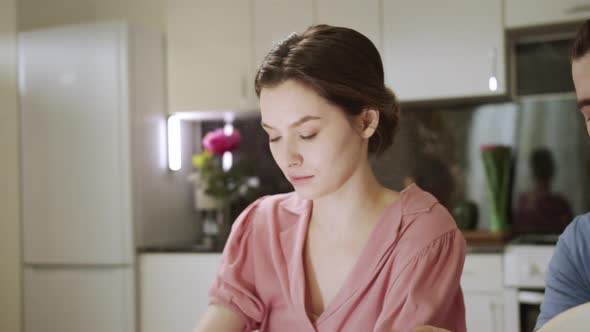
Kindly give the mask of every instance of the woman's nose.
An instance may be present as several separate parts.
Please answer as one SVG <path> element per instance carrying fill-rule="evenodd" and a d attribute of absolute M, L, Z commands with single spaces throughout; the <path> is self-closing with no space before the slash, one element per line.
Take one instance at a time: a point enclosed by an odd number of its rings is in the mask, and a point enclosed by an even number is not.
<path fill-rule="evenodd" d="M 286 147 L 286 163 L 289 168 L 294 167 L 300 166 L 302 163 L 303 159 L 299 151 L 294 143 L 287 143 L 285 149 Z"/>
<path fill-rule="evenodd" d="M 294 158 L 290 159 L 288 163 L 288 167 L 290 168 L 293 167 L 297 167 L 301 165 L 301 163 L 302 159 L 300 157 L 294 156 Z"/>

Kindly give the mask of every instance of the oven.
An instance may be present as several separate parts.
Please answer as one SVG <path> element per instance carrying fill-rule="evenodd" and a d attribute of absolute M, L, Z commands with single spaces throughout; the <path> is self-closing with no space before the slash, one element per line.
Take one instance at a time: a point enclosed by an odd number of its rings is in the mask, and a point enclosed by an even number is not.
<path fill-rule="evenodd" d="M 542 236 L 525 236 L 517 239 L 506 246 L 504 257 L 505 311 L 505 332 L 533 332 L 544 296 L 545 280 L 550 259 L 553 255 L 558 235 L 544 235 Z"/>

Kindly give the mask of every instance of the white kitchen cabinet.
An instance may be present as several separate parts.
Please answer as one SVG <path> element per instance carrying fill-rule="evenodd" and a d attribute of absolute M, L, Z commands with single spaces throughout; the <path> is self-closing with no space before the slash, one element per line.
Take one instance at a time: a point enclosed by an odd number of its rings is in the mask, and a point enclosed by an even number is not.
<path fill-rule="evenodd" d="M 467 254 L 463 272 L 461 279 L 461 284 L 464 294 L 466 314 L 467 331 L 488 332 L 500 332 L 504 331 L 504 298 L 503 275 L 503 254 Z"/>
<path fill-rule="evenodd" d="M 456 0 L 446 1 L 424 0 L 383 0 L 383 44 L 386 82 L 394 91 L 401 101 L 416 101 L 502 95 L 506 92 L 504 44 L 502 0 Z M 490 89 L 490 83 L 495 78 L 497 84 L 496 89 Z"/>
<path fill-rule="evenodd" d="M 293 32 L 301 33 L 308 27 L 313 24 L 313 0 L 292 1 L 290 0 L 254 0 L 254 52 L 255 66 L 256 70 L 266 55 L 276 43 L 280 41 Z"/>
<path fill-rule="evenodd" d="M 208 304 L 207 292 L 214 280 L 222 254 L 188 253 L 149 253 L 140 255 L 139 262 L 140 275 L 139 286 L 141 332 L 190 331 L 205 312 Z M 461 282 L 464 293 L 468 331 L 495 332 L 504 332 L 504 311 L 502 275 L 502 254 L 469 254 L 466 258 L 464 271 Z"/>
<path fill-rule="evenodd" d="M 189 111 L 238 111 L 255 109 L 255 103 L 252 70 L 251 6 L 249 1 L 217 0 L 169 0 L 166 11 L 168 95 L 168 104 L 169 112 Z"/>
<path fill-rule="evenodd" d="M 476 294 L 467 293 L 465 296 L 466 317 L 467 331 L 488 332 L 500 332 L 504 331 L 504 312 L 503 295 Z"/>
<path fill-rule="evenodd" d="M 215 278 L 216 272 L 221 259 L 221 254 L 217 253 L 149 253 L 140 255 L 139 263 L 140 275 L 140 312 L 141 332 L 192 331 L 196 325 L 197 321 L 204 315 L 208 305 L 208 291 Z"/>
<path fill-rule="evenodd" d="M 67 332 L 127 332 L 134 331 L 134 298 L 133 268 L 129 267 L 116 268 L 92 267 L 61 267 L 55 268 L 47 266 L 41 267 L 25 267 L 24 272 L 24 297 L 25 311 L 24 332 L 52 331 Z"/>
<path fill-rule="evenodd" d="M 380 51 L 381 49 L 381 22 L 382 16 L 380 12 L 380 0 L 369 0 L 365 1 L 349 0 L 316 0 L 316 5 L 315 24 L 326 24 L 338 26 L 343 26 L 357 30 L 369 38 Z"/>
<path fill-rule="evenodd" d="M 461 280 L 461 285 L 464 291 L 489 292 L 503 291 L 503 255 L 497 254 L 467 254 Z"/>
<path fill-rule="evenodd" d="M 358 30 L 369 37 L 380 50 L 381 46 L 380 0 L 373 0 L 363 3 L 357 1 L 315 0 L 292 1 L 286 0 L 219 1 L 205 0 L 172 0 L 167 2 L 167 34 L 168 104 L 169 112 L 192 111 L 237 111 L 258 109 L 258 103 L 254 89 L 254 79 L 258 68 L 264 58 L 276 43 L 282 40 L 292 32 L 300 33 L 313 24 L 322 23 L 351 27 Z"/>
<path fill-rule="evenodd" d="M 586 0 L 505 0 L 504 13 L 505 11 L 505 26 L 508 28 L 519 28 L 581 21 L 590 18 L 590 1 Z"/>

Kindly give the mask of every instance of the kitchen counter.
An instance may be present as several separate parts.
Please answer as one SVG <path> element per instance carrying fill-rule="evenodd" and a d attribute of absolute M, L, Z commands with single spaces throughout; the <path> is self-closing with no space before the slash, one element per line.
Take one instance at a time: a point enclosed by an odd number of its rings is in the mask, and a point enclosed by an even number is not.
<path fill-rule="evenodd" d="M 478 230 L 474 231 L 462 231 L 467 243 L 467 254 L 504 254 L 505 246 L 511 241 L 512 234 L 508 232 L 500 233 L 494 233 L 487 231 Z"/>
<path fill-rule="evenodd" d="M 139 247 L 137 250 L 139 254 L 146 253 L 221 253 L 222 251 L 208 246 L 197 244 L 187 243 L 185 244 L 170 244 L 154 245 Z M 475 246 L 467 245 L 467 254 L 502 254 L 504 251 L 504 246 L 499 245 L 495 246 Z"/>
<path fill-rule="evenodd" d="M 151 245 L 140 247 L 136 250 L 139 254 L 146 253 L 220 253 L 223 251 L 217 248 L 201 244 L 189 243 L 180 243 L 176 244 L 169 244 Z"/>
<path fill-rule="evenodd" d="M 482 246 L 467 245 L 467 254 L 503 254 L 505 246 L 504 245 Z"/>

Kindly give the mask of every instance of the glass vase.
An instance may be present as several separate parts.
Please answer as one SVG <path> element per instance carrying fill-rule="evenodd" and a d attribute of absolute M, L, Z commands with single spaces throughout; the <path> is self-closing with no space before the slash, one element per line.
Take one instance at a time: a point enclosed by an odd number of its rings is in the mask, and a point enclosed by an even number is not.
<path fill-rule="evenodd" d="M 490 231 L 494 233 L 501 233 L 505 232 L 509 230 L 509 228 L 507 220 L 507 213 L 504 211 L 498 211 L 498 209 L 492 208 L 490 212 Z"/>

